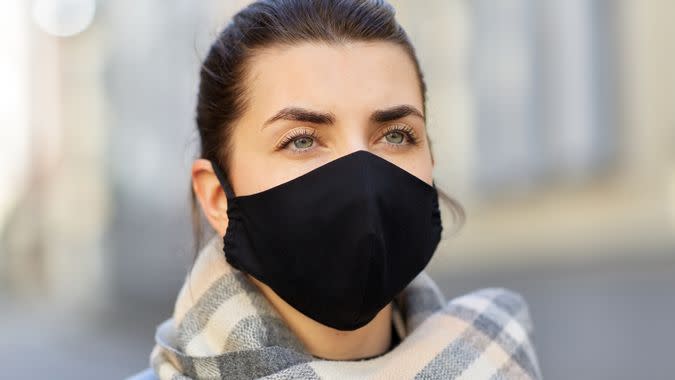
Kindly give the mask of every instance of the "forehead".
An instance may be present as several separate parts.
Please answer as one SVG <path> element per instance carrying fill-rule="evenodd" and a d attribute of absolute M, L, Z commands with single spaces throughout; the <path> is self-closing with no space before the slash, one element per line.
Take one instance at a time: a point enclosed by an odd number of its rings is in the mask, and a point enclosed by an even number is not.
<path fill-rule="evenodd" d="M 317 42 L 265 48 L 254 55 L 249 63 L 245 86 L 248 90 L 249 108 L 253 113 L 271 111 L 291 105 L 313 107 L 338 114 L 344 111 L 356 112 L 360 110 L 367 112 L 393 104 L 410 104 L 423 109 L 423 101 L 418 78 L 413 61 L 402 47 L 388 42 L 352 42 L 341 44 L 330 44 Z"/>

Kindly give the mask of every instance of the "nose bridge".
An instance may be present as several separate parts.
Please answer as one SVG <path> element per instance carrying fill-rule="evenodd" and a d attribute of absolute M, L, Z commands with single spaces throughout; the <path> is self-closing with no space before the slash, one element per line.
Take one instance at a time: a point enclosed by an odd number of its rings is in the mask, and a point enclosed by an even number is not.
<path fill-rule="evenodd" d="M 364 133 L 368 127 L 357 120 L 348 121 L 348 125 L 343 126 L 339 144 L 338 145 L 338 153 L 340 157 L 360 150 L 369 150 L 369 143 L 367 133 Z"/>

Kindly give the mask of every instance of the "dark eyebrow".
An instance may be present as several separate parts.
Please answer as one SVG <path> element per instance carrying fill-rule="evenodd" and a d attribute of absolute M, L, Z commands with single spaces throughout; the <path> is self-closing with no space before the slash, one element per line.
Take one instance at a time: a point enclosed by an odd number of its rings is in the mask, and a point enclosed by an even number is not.
<path fill-rule="evenodd" d="M 387 122 L 395 120 L 411 115 L 424 119 L 424 115 L 416 108 L 410 105 L 400 105 L 392 107 L 382 110 L 378 110 L 373 113 L 370 118 L 372 122 L 380 123 Z"/>
<path fill-rule="evenodd" d="M 278 112 L 263 124 L 263 128 L 275 121 L 282 119 L 320 124 L 325 124 L 332 125 L 335 121 L 335 116 L 331 113 L 321 113 L 297 107 L 287 107 Z"/>

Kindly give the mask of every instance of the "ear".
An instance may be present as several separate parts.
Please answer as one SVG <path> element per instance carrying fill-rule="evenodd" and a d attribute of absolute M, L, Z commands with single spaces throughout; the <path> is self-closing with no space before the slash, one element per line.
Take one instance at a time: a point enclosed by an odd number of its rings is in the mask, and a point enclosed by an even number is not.
<path fill-rule="evenodd" d="M 221 237 L 225 235 L 228 223 L 227 212 L 227 199 L 210 162 L 205 159 L 198 159 L 193 162 L 191 173 L 193 190 L 209 223 L 212 227 Z"/>

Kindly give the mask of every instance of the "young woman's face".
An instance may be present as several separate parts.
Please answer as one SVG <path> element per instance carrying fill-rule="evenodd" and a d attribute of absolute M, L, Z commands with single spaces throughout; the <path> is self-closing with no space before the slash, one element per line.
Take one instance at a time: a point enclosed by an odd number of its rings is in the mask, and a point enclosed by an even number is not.
<path fill-rule="evenodd" d="M 256 54 L 249 64 L 249 71 L 246 81 L 248 108 L 234 127 L 229 169 L 231 182 L 236 195 L 247 195 L 263 191 L 293 179 L 328 162 L 358 150 L 366 150 L 391 162 L 428 183 L 432 184 L 432 161 L 425 128 L 422 93 L 413 62 L 401 47 L 387 42 L 356 42 L 343 45 L 331 45 L 320 43 L 268 48 Z"/>

